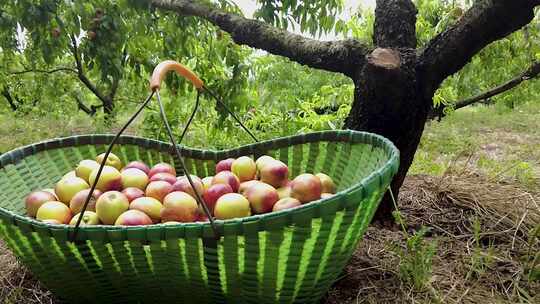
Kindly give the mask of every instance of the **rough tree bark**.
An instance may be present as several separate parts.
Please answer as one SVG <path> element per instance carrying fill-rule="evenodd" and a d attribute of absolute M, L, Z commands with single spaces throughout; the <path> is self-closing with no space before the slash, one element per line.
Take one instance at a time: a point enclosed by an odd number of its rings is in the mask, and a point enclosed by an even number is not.
<path fill-rule="evenodd" d="M 534 18 L 534 8 L 540 4 L 540 0 L 478 0 L 454 25 L 431 40 L 425 49 L 417 50 L 415 27 L 417 10 L 411 0 L 376 0 L 374 39 L 375 48 L 371 49 L 361 42 L 352 39 L 329 42 L 322 42 L 278 29 L 259 21 L 249 19 L 211 7 L 201 1 L 185 0 L 148 0 L 149 4 L 160 9 L 173 11 L 185 15 L 197 16 L 205 19 L 229 33 L 236 43 L 262 49 L 312 67 L 345 74 L 354 80 L 355 88 L 354 100 L 351 111 L 345 123 L 346 128 L 378 133 L 392 140 L 401 151 L 401 163 L 398 173 L 392 183 L 393 192 L 397 195 L 412 161 L 433 103 L 433 95 L 444 79 L 461 69 L 473 56 L 490 43 L 502 38 L 528 24 Z M 388 193 L 383 200 L 376 216 L 380 220 L 391 219 L 392 202 Z"/>
<path fill-rule="evenodd" d="M 383 135 L 392 141 L 400 151 L 400 167 L 391 185 L 394 197 L 397 197 L 420 140 L 429 109 L 429 105 L 418 90 L 418 78 L 416 74 L 417 57 L 416 52 L 416 34 L 415 27 L 417 10 L 411 0 L 383 0 L 377 2 L 375 13 L 374 43 L 379 46 L 368 57 L 368 61 L 355 77 L 355 97 L 350 114 L 345 122 L 345 127 L 357 130 L 364 130 Z M 377 219 L 389 219 L 394 205 L 390 193 L 386 193 L 376 214 Z"/>

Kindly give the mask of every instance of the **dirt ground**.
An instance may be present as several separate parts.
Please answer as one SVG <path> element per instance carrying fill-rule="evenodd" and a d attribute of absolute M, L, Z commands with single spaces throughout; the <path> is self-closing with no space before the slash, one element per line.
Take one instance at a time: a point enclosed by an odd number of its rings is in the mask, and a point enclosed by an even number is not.
<path fill-rule="evenodd" d="M 518 186 L 498 181 L 494 182 L 482 176 L 459 170 L 441 177 L 421 176 L 412 176 L 408 178 L 400 195 L 399 208 L 407 234 L 404 233 L 400 225 L 385 227 L 372 224 L 343 274 L 320 303 L 326 304 L 371 303 L 540 303 L 540 279 L 531 275 L 538 266 L 533 263 L 534 255 L 540 252 L 539 236 L 531 236 L 531 230 L 540 227 L 540 195 L 526 191 Z M 51 294 L 32 278 L 31 274 L 18 264 L 9 251 L 0 242 L 0 303 L 59 303 Z M 432 263 L 427 260 L 420 260 L 432 268 L 422 289 L 410 283 L 400 270 L 406 261 L 403 254 L 407 249 L 407 236 L 411 236 L 423 226 L 429 228 L 421 242 L 436 244 Z M 409 252 L 414 261 L 419 252 Z"/>
<path fill-rule="evenodd" d="M 401 256 L 397 254 L 396 246 L 405 248 L 406 236 L 399 227 L 388 228 L 373 226 L 368 229 L 364 239 L 345 270 L 341 280 L 336 282 L 323 303 L 327 304 L 364 303 L 540 303 L 540 282 L 537 274 L 535 280 L 528 277 L 532 267 L 538 273 L 540 266 L 532 261 L 540 250 L 538 230 L 540 226 L 540 197 L 512 184 L 494 183 L 483 176 L 463 172 L 441 177 L 413 176 L 408 178 L 402 191 L 399 203 L 400 210 L 409 235 L 423 226 L 430 228 L 424 241 L 437 243 L 436 252 L 433 257 L 432 276 L 426 288 L 419 290 L 406 283 L 400 271 Z M 476 232 L 474 227 L 475 219 L 478 224 Z M 536 237 L 530 234 L 536 228 Z"/>

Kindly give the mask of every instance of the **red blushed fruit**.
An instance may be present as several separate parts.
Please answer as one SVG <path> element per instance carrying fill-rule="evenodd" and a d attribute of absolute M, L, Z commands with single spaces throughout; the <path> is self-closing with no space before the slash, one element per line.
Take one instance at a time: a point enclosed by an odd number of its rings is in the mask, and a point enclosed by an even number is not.
<path fill-rule="evenodd" d="M 187 193 L 196 199 L 196 194 L 194 190 L 186 176 L 182 176 L 177 179 L 177 180 L 173 185 L 173 191 L 179 191 Z M 202 182 L 200 178 L 194 175 L 190 176 L 195 187 L 195 189 L 198 193 L 198 194 L 202 196 L 204 191 L 204 187 Z"/>
<path fill-rule="evenodd" d="M 86 189 L 78 192 L 71 200 L 69 204 L 69 208 L 70 208 L 73 214 L 77 214 L 81 212 L 88 196 L 90 192 L 90 189 Z M 98 199 L 103 193 L 99 190 L 95 189 L 93 193 L 87 206 L 86 211 L 95 211 L 95 206 Z"/>
<path fill-rule="evenodd" d="M 238 193 L 243 194 L 248 188 L 257 183 L 260 183 L 260 181 L 256 180 L 249 180 L 251 181 L 242 182 L 239 187 L 238 192 Z"/>
<path fill-rule="evenodd" d="M 145 196 L 145 192 L 138 188 L 132 187 L 127 187 L 129 188 L 125 188 L 122 192 L 128 199 L 129 202 L 131 202 L 136 199 Z"/>
<path fill-rule="evenodd" d="M 255 161 L 251 157 L 245 156 L 241 156 L 235 160 L 232 164 L 230 171 L 234 173 L 238 177 L 241 182 L 243 182 L 255 179 L 256 174 L 257 170 Z"/>
<path fill-rule="evenodd" d="M 155 174 L 150 178 L 150 182 L 157 181 L 163 181 L 167 182 L 172 185 L 177 181 L 176 176 L 173 175 L 169 173 L 160 172 Z"/>
<path fill-rule="evenodd" d="M 131 168 L 135 168 L 140 170 L 144 172 L 148 175 L 150 169 L 145 163 L 138 161 L 133 161 L 129 163 L 123 168 L 126 169 Z"/>
<path fill-rule="evenodd" d="M 215 207 L 214 214 L 217 219 L 226 219 L 239 218 L 246 217 L 251 215 L 251 210 L 249 201 L 243 196 L 237 193 L 228 193 L 219 198 L 217 202 Z"/>
<path fill-rule="evenodd" d="M 36 216 L 37 220 L 55 220 L 62 224 L 68 224 L 72 217 L 71 211 L 64 203 L 55 201 L 50 201 L 43 204 L 38 210 Z"/>
<path fill-rule="evenodd" d="M 102 194 L 98 199 L 96 203 L 96 213 L 103 224 L 109 225 L 113 225 L 120 215 L 124 212 L 128 210 L 129 206 L 129 202 L 125 195 L 120 192 L 116 191 L 109 191 Z"/>
<path fill-rule="evenodd" d="M 196 221 L 199 215 L 198 211 L 198 207 L 197 203 L 194 198 L 185 192 L 176 191 L 172 192 L 166 196 L 163 202 L 163 207 L 161 211 L 161 218 L 163 222 L 173 221 L 184 222 L 192 222 Z"/>
<path fill-rule="evenodd" d="M 30 217 L 35 217 L 38 210 L 43 204 L 49 201 L 55 201 L 57 200 L 56 196 L 49 192 L 45 191 L 36 191 L 31 193 L 26 197 L 25 202 L 27 213 Z"/>
<path fill-rule="evenodd" d="M 60 180 L 55 187 L 55 192 L 60 201 L 67 205 L 76 193 L 82 190 L 90 188 L 88 184 L 84 179 L 77 177 L 69 177 Z"/>
<path fill-rule="evenodd" d="M 300 201 L 294 198 L 288 197 L 286 198 L 281 199 L 273 206 L 273 210 L 271 211 L 277 211 L 294 208 L 302 205 Z"/>
<path fill-rule="evenodd" d="M 161 202 L 163 202 L 164 197 L 173 191 L 173 188 L 171 184 L 167 182 L 163 181 L 153 181 L 155 182 L 150 182 L 147 187 L 145 192 L 146 196 L 155 198 Z"/>
<path fill-rule="evenodd" d="M 128 210 L 121 214 L 117 219 L 114 224 L 116 226 L 132 226 L 149 225 L 153 224 L 153 223 L 150 217 L 146 214 L 145 213 L 138 210 Z"/>
<path fill-rule="evenodd" d="M 237 192 L 239 188 L 240 182 L 238 178 L 232 172 L 228 171 L 221 171 L 215 175 L 212 181 L 212 185 L 219 184 L 227 184 L 232 187 L 233 192 Z"/>
<path fill-rule="evenodd" d="M 203 197 L 204 200 L 207 206 L 211 212 L 213 212 L 215 205 L 216 201 L 223 195 L 227 193 L 232 193 L 233 191 L 229 184 L 216 184 L 211 186 L 204 192 Z"/>
<path fill-rule="evenodd" d="M 272 157 L 267 155 L 262 155 L 264 156 L 260 156 L 256 161 L 256 166 L 258 171 L 262 170 L 262 167 L 269 162 L 276 160 Z"/>
<path fill-rule="evenodd" d="M 176 172 L 174 167 L 169 164 L 165 163 L 159 163 L 155 165 L 149 170 L 148 175 L 150 178 L 157 173 L 168 173 L 172 175 L 176 176 Z"/>
<path fill-rule="evenodd" d="M 316 176 L 320 179 L 322 187 L 322 192 L 325 193 L 329 193 L 331 194 L 336 192 L 336 187 L 332 179 L 327 175 L 323 173 L 319 173 L 314 176 Z"/>
<path fill-rule="evenodd" d="M 305 203 L 312 201 L 317 200 L 321 198 L 322 188 L 321 182 L 319 178 L 312 174 L 301 174 L 294 179 L 291 184 L 291 196 L 299 200 L 300 202 Z"/>
<path fill-rule="evenodd" d="M 55 189 L 50 188 L 46 188 L 46 189 L 41 190 L 52 194 L 52 196 L 53 194 L 56 199 L 57 202 L 58 198 L 54 190 Z"/>
<path fill-rule="evenodd" d="M 279 196 L 275 188 L 267 184 L 260 182 L 261 183 L 256 183 L 246 189 L 244 195 L 250 203 L 251 208 L 254 213 L 259 214 L 266 213 L 271 211 L 275 203 L 279 200 Z"/>
<path fill-rule="evenodd" d="M 263 165 L 260 171 L 260 179 L 261 181 L 271 185 L 276 188 L 280 188 L 280 187 L 284 186 L 288 179 L 289 174 L 287 165 L 282 162 L 278 160 L 269 161 Z"/>
<path fill-rule="evenodd" d="M 216 173 L 218 173 L 222 171 L 231 171 L 231 166 L 235 159 L 233 158 L 229 158 L 224 160 L 219 161 L 216 165 Z"/>
<path fill-rule="evenodd" d="M 135 200 L 130 204 L 129 209 L 132 210 L 138 210 L 148 215 L 152 219 L 153 223 L 159 223 L 161 220 L 161 216 L 160 214 L 163 207 L 161 203 L 157 200 L 153 198 L 149 197 L 143 197 Z"/>
<path fill-rule="evenodd" d="M 104 192 L 111 191 L 120 191 L 122 188 L 122 177 L 120 172 L 116 168 L 109 166 L 104 166 L 100 176 L 96 185 L 96 188 Z M 89 185 L 93 185 L 96 179 L 99 168 L 95 168 L 90 174 L 89 177 Z"/>
<path fill-rule="evenodd" d="M 200 215 L 199 215 L 196 221 L 199 222 L 209 222 L 209 218 L 206 215 L 202 214 Z"/>
<path fill-rule="evenodd" d="M 128 168 L 121 171 L 122 187 L 124 188 L 135 187 L 144 190 L 146 187 L 149 181 L 147 174 L 143 171 L 139 169 L 135 168 Z"/>

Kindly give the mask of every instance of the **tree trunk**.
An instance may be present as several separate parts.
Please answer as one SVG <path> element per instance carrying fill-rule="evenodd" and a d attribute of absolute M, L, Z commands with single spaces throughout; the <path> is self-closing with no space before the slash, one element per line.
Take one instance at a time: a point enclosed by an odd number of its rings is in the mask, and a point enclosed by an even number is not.
<path fill-rule="evenodd" d="M 374 44 L 378 46 L 367 58 L 367 62 L 354 78 L 355 82 L 355 97 L 351 111 L 345 122 L 345 127 L 350 129 L 361 130 L 381 135 L 392 141 L 400 151 L 400 167 L 391 184 L 391 189 L 396 200 L 401 186 L 412 162 L 424 128 L 430 103 L 427 103 L 419 89 L 420 86 L 416 69 L 417 64 L 416 41 L 416 6 L 409 0 L 378 0 L 375 14 L 374 37 Z M 391 193 L 387 192 L 380 204 L 375 216 L 375 220 L 383 221 L 392 220 L 392 213 L 394 206 Z"/>
<path fill-rule="evenodd" d="M 417 78 L 415 69 L 416 63 L 416 52 L 412 49 L 395 50 L 378 48 L 374 50 L 372 54 L 368 56 L 368 61 L 364 68 L 360 71 L 355 82 L 355 96 L 351 111 L 345 122 L 345 127 L 350 129 L 366 131 L 382 135 L 392 141 L 400 151 L 400 166 L 391 186 L 395 198 L 397 199 L 398 193 L 413 159 L 423 131 L 429 109 L 429 103 L 424 100 L 418 89 Z M 376 220 L 388 220 L 392 218 L 393 203 L 390 194 L 386 193 L 376 214 Z"/>

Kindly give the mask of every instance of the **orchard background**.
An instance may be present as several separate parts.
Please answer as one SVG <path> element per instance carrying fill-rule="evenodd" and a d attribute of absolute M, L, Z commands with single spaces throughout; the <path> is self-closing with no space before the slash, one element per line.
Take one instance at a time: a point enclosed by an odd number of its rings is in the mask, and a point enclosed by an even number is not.
<path fill-rule="evenodd" d="M 463 26 L 476 26 L 493 11 L 495 21 L 510 26 L 505 30 L 486 21 L 478 32 L 500 31 L 482 45 L 451 45 L 447 49 L 472 48 L 468 58 L 447 57 L 464 65 L 450 70 L 425 98 L 430 104 L 417 116 L 415 104 L 380 114 L 398 129 L 409 115 L 420 122 L 419 145 L 411 148 L 415 136 L 396 135 L 412 153 L 409 172 L 400 192 L 397 211 L 390 210 L 371 227 L 349 266 L 325 299 L 326 303 L 396 302 L 437 303 L 517 302 L 536 303 L 540 300 L 540 87 L 540 24 L 537 1 L 516 1 L 523 11 L 514 10 L 510 1 L 454 1 L 446 0 L 388 1 L 251 1 L 87 1 L 25 0 L 0 3 L 0 153 L 44 139 L 73 134 L 115 132 L 148 93 L 148 78 L 156 63 L 171 58 L 188 66 L 237 113 L 258 138 L 265 139 L 327 129 L 354 128 L 395 133 L 378 125 L 358 123 L 362 118 L 371 119 L 357 104 L 372 104 L 392 96 L 397 104 L 411 98 L 406 82 L 389 82 L 385 75 L 352 72 L 342 66 L 369 65 L 374 49 L 396 50 L 403 63 L 408 62 L 406 47 L 420 55 L 445 37 L 449 39 Z M 231 148 L 250 142 L 227 113 L 209 98 L 203 98 L 201 108 L 183 142 L 187 146 L 211 149 Z M 35 281 L 0 243 L 0 303 L 56 303 L 54 297 Z M 167 113 L 176 136 L 180 135 L 195 103 L 195 91 L 187 82 L 171 74 L 162 93 Z M 223 24 L 210 13 L 196 13 L 195 6 L 254 18 L 273 28 L 293 32 L 268 39 L 291 38 L 278 49 Z M 151 105 L 129 130 L 131 134 L 167 140 L 156 105 Z M 322 52 L 312 53 L 297 47 L 321 39 L 337 40 L 357 57 L 336 63 L 342 53 L 329 53 L 320 45 Z M 400 34 L 392 38 L 393 25 L 384 26 L 385 14 L 403 12 L 403 19 L 416 18 L 396 27 L 414 32 L 414 45 Z M 403 92 L 381 97 L 370 93 L 384 91 L 383 85 L 403 88 Z M 436 66 L 442 70 L 445 61 Z M 418 83 L 426 83 L 419 75 Z"/>

